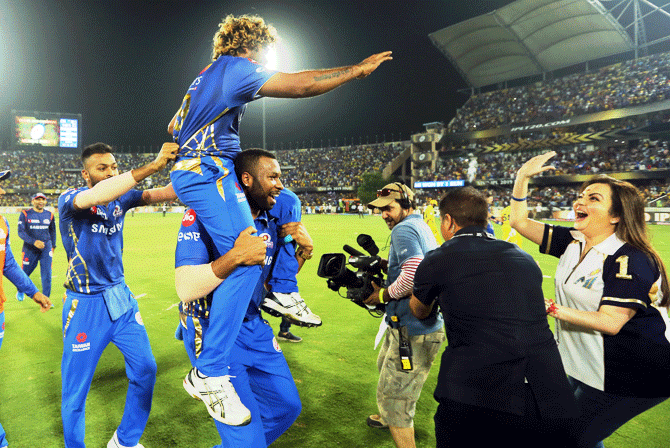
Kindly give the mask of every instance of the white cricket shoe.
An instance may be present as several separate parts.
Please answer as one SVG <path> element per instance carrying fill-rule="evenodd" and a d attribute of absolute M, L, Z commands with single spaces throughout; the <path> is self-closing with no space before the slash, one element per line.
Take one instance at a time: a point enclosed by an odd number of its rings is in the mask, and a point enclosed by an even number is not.
<path fill-rule="evenodd" d="M 117 434 L 116 430 L 111 440 L 107 443 L 107 448 L 144 448 L 144 446 L 143 445 L 138 443 L 138 444 L 132 447 L 124 447 L 126 446 L 120 444 L 118 440 Z"/>
<path fill-rule="evenodd" d="M 203 401 L 206 406 L 209 413 L 214 419 L 224 424 L 232 426 L 245 426 L 251 422 L 251 413 L 242 403 L 230 380 L 230 376 L 228 375 L 217 377 L 202 376 L 195 366 L 194 366 L 184 379 L 183 384 L 184 389 L 194 398 Z"/>
<path fill-rule="evenodd" d="M 311 312 L 298 292 L 293 292 L 288 294 L 284 293 L 275 293 L 269 292 L 266 296 L 261 306 L 262 310 L 276 317 L 284 317 L 291 321 L 295 325 L 306 327 L 316 327 L 323 324 L 320 317 Z"/>

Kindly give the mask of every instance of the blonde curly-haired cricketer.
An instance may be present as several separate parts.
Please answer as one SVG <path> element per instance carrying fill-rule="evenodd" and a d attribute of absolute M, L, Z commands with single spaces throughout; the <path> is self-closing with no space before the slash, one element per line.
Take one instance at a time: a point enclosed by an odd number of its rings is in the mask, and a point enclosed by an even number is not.
<path fill-rule="evenodd" d="M 246 15 L 238 17 L 229 15 L 221 22 L 213 40 L 212 62 L 199 72 L 187 89 L 180 108 L 174 116 L 168 128 L 179 148 L 176 163 L 170 175 L 173 187 L 180 200 L 190 208 L 184 222 L 191 223 L 196 217 L 211 239 L 209 250 L 222 256 L 215 262 L 193 266 L 177 266 L 175 282 L 178 295 L 183 302 L 211 296 L 211 303 L 199 309 L 207 311 L 208 331 L 202 333 L 200 352 L 183 384 L 189 394 L 202 400 L 216 424 L 224 446 L 267 446 L 291 425 L 297 414 L 269 416 L 260 412 L 268 402 L 277 413 L 286 409 L 286 388 L 276 382 L 282 379 L 280 371 L 269 364 L 263 390 L 251 389 L 250 371 L 259 372 L 264 360 L 260 355 L 266 349 L 276 354 L 271 330 L 268 337 L 240 330 L 243 324 L 255 324 L 259 313 L 247 317 L 251 297 L 261 277 L 262 266 L 233 266 L 236 256 L 226 257 L 236 245 L 238 237 L 259 238 L 250 234 L 242 235 L 247 228 L 255 228 L 254 217 L 242 189 L 273 182 L 277 190 L 281 189 L 279 167 L 248 178 L 238 179 L 235 173 L 234 161 L 240 151 L 239 126 L 247 104 L 261 97 L 302 98 L 323 94 L 353 80 L 366 78 L 384 62 L 392 59 L 390 50 L 372 55 L 357 64 L 327 69 L 285 73 L 268 69 L 259 63 L 265 51 L 277 41 L 277 31 L 260 17 Z M 244 357 L 234 355 L 233 350 L 239 344 L 251 347 Z M 184 341 L 190 341 L 196 326 L 186 324 Z M 247 369 L 247 360 L 255 369 Z M 296 404 L 295 396 L 290 401 Z"/>
<path fill-rule="evenodd" d="M 277 30 L 272 25 L 266 24 L 262 17 L 245 15 L 238 17 L 229 14 L 219 25 L 219 30 L 214 34 L 213 43 L 212 59 L 215 60 L 221 55 L 238 56 L 246 50 L 255 51 L 272 44 L 278 40 Z"/>

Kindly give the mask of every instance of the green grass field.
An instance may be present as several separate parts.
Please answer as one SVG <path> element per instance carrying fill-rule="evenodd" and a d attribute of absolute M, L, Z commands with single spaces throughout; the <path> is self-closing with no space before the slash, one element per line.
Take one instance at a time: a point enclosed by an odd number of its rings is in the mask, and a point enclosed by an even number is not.
<path fill-rule="evenodd" d="M 354 245 L 358 233 L 369 233 L 386 254 L 389 231 L 380 217 L 307 215 L 303 219 L 315 242 L 316 254 L 299 275 L 301 293 L 315 313 L 321 315 L 324 325 L 315 329 L 292 328 L 304 341 L 299 344 L 281 344 L 302 398 L 303 411 L 294 425 L 272 447 L 394 447 L 388 431 L 369 429 L 365 423 L 366 416 L 376 412 L 376 353 L 373 346 L 379 323 L 362 309 L 327 289 L 325 280 L 316 276 L 319 255 L 330 252 L 342 252 L 342 244 Z M 127 283 L 137 297 L 158 366 L 158 375 L 151 414 L 142 442 L 147 448 L 183 447 L 198 448 L 211 447 L 219 442 L 214 426 L 203 405 L 188 396 L 180 383 L 190 367 L 181 342 L 174 339 L 174 330 L 178 322 L 174 281 L 174 249 L 181 215 L 137 214 L 126 218 L 124 260 Z M 55 253 L 52 300 L 57 307 L 44 315 L 32 301 L 16 302 L 14 286 L 4 279 L 4 288 L 8 298 L 5 309 L 6 327 L 0 355 L 3 379 L 0 383 L 0 420 L 5 428 L 10 448 L 63 447 L 60 411 L 60 361 L 62 350 L 61 321 L 63 287 L 66 259 L 60 246 Z M 87 447 L 104 447 L 118 425 L 122 414 L 127 384 L 122 355 L 111 345 L 101 358 L 87 401 Z M 606 441 L 607 448 L 670 448 L 669 400 L 628 423 Z M 438 357 L 417 407 L 415 426 L 418 448 L 435 446 L 432 418 L 437 405 L 432 396 L 439 367 Z M 653 226 L 654 243 L 670 267 L 670 227 Z M 553 276 L 557 260 L 537 253 L 537 249 L 526 241 L 525 249 L 535 256 L 546 276 Z M 14 256 L 20 257 L 21 243 L 15 232 L 18 215 L 9 215 Z M 553 280 L 545 277 L 545 294 L 553 298 Z M 278 329 L 279 319 L 268 317 L 274 328 Z M 39 287 L 39 269 L 31 276 Z"/>

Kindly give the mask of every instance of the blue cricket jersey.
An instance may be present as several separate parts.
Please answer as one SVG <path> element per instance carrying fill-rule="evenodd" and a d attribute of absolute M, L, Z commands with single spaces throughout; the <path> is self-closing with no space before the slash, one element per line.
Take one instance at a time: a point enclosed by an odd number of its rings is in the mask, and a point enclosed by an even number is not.
<path fill-rule="evenodd" d="M 124 275 L 122 259 L 123 245 L 122 233 L 125 214 L 128 210 L 141 204 L 142 191 L 132 190 L 106 205 L 99 205 L 83 210 L 75 210 L 73 204 L 74 199 L 77 194 L 87 189 L 87 187 L 68 189 L 59 196 L 59 227 L 63 245 L 69 261 L 66 277 L 65 288 L 76 292 L 88 294 L 99 293 L 124 281 Z"/>
<path fill-rule="evenodd" d="M 232 160 L 241 149 L 238 131 L 240 121 L 246 108 L 246 104 L 257 98 L 257 93 L 266 81 L 277 72 L 270 71 L 251 59 L 233 56 L 220 56 L 200 73 L 191 84 L 182 102 L 173 132 L 174 141 L 179 144 L 180 148 L 177 159 L 210 156 L 226 157 Z"/>
<path fill-rule="evenodd" d="M 42 250 L 49 250 L 56 247 L 56 232 L 54 216 L 53 212 L 46 210 L 39 212 L 31 208 L 24 210 L 20 213 L 17 228 L 17 235 L 26 243 L 34 246 L 35 241 L 39 240 L 45 243 L 45 248 Z"/>
<path fill-rule="evenodd" d="M 271 291 L 281 293 L 286 293 L 299 292 L 296 276 L 299 270 L 299 264 L 295 256 L 295 242 L 286 243 L 282 240 L 277 241 L 281 246 L 276 255 L 277 260 L 275 264 L 269 284 Z M 278 226 L 293 222 L 301 222 L 301 202 L 295 193 L 285 187 L 276 198 L 276 203 L 270 212 L 271 215 L 276 217 Z"/>
<path fill-rule="evenodd" d="M 205 264 L 212 262 L 219 256 L 212 242 L 211 238 L 192 209 L 185 213 L 178 235 L 175 258 L 175 267 Z M 278 249 L 277 238 L 277 223 L 275 219 L 263 212 L 254 221 L 254 227 L 258 230 L 255 235 L 264 239 L 267 247 L 265 264 L 260 278 L 256 284 L 246 313 L 244 317 L 250 320 L 260 316 L 260 306 L 265 296 L 264 282 L 272 270 L 272 262 Z M 181 301 L 179 305 L 180 312 L 189 316 L 201 318 L 209 318 L 209 310 L 211 306 L 213 293 L 209 293 L 206 297 L 190 302 L 186 307 Z"/>

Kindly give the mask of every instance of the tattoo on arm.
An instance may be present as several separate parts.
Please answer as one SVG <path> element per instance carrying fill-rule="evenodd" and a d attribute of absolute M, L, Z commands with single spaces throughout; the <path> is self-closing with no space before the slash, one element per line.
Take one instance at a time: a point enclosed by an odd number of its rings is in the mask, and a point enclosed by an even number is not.
<path fill-rule="evenodd" d="M 347 74 L 353 70 L 350 68 L 346 68 L 344 69 L 315 77 L 313 81 L 320 81 L 333 78 L 339 77 L 343 75 Z"/>

